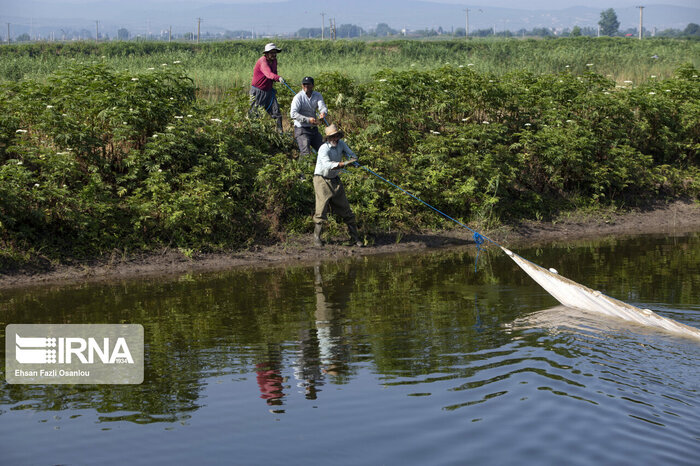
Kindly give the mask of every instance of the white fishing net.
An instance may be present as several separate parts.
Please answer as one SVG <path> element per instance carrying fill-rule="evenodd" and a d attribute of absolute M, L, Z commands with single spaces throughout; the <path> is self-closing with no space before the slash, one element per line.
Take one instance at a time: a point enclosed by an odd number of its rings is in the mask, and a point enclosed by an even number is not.
<path fill-rule="evenodd" d="M 591 289 L 559 275 L 554 269 L 548 270 L 521 257 L 506 248 L 500 248 L 509 256 L 533 279 L 564 306 L 577 309 L 599 313 L 646 325 L 662 328 L 669 331 L 700 339 L 700 329 L 695 328 L 661 316 L 648 309 L 641 309 Z"/>

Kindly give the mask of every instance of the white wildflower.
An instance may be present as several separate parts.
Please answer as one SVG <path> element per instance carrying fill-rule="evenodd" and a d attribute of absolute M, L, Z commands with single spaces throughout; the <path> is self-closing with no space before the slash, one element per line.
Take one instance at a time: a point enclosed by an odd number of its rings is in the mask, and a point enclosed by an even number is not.
<path fill-rule="evenodd" d="M 179 119 L 183 119 L 183 116 L 179 115 L 178 115 L 173 118 Z"/>
<path fill-rule="evenodd" d="M 215 118 L 211 118 L 211 121 L 218 123 L 221 123 L 222 121 L 221 119 Z"/>
<path fill-rule="evenodd" d="M 671 92 L 671 90 L 670 89 L 666 89 L 665 92 Z"/>
<path fill-rule="evenodd" d="M 16 133 L 22 133 L 20 134 L 27 133 L 27 130 L 22 129 L 18 129 L 17 131 L 16 129 Z"/>
<path fill-rule="evenodd" d="M 653 92 L 649 92 L 649 95 L 655 95 L 656 93 L 652 91 Z"/>
<path fill-rule="evenodd" d="M 468 66 L 474 66 L 474 64 L 473 63 L 469 63 L 469 64 L 466 65 Z"/>
<path fill-rule="evenodd" d="M 438 135 L 441 133 L 437 131 L 430 130 L 431 135 L 432 134 Z"/>
<path fill-rule="evenodd" d="M 468 122 L 468 118 L 463 118 L 462 121 L 466 122 L 467 120 Z"/>
<path fill-rule="evenodd" d="M 531 126 L 531 123 L 526 123 L 523 125 L 527 127 Z"/>
<path fill-rule="evenodd" d="M 388 80 L 385 78 L 381 78 L 383 79 L 379 79 L 379 82 L 385 82 Z"/>
<path fill-rule="evenodd" d="M 573 123 L 573 120 L 566 120 L 567 123 Z"/>
<path fill-rule="evenodd" d="M 151 67 L 146 70 L 155 70 L 155 68 Z"/>
<path fill-rule="evenodd" d="M 40 187 L 41 186 L 37 183 L 35 183 L 34 186 L 36 188 Z"/>
<path fill-rule="evenodd" d="M 135 77 L 130 80 L 134 81 L 136 81 L 140 80 L 136 77 Z"/>
<path fill-rule="evenodd" d="M 591 63 L 586 64 L 587 67 L 590 67 L 594 65 Z"/>
<path fill-rule="evenodd" d="M 167 125 L 166 130 L 170 131 L 175 128 L 172 126 L 168 126 Z"/>
<path fill-rule="evenodd" d="M 174 64 L 178 64 L 182 62 L 179 60 L 177 60 L 172 63 Z"/>
<path fill-rule="evenodd" d="M 23 162 L 21 161 L 17 161 L 17 165 L 23 165 Z"/>
<path fill-rule="evenodd" d="M 489 121 L 484 120 L 483 122 L 482 120 L 482 123 L 487 125 L 490 124 Z"/>
<path fill-rule="evenodd" d="M 622 81 L 626 84 L 632 84 L 633 82 L 629 80 Z"/>
<path fill-rule="evenodd" d="M 162 66 L 169 66 L 165 63 L 164 63 L 162 64 L 160 65 Z"/>
<path fill-rule="evenodd" d="M 655 75 L 651 75 L 651 78 L 657 78 L 657 76 Z"/>
<path fill-rule="evenodd" d="M 459 68 L 463 68 L 465 66 L 463 65 L 459 65 Z"/>
<path fill-rule="evenodd" d="M 570 68 L 570 65 L 566 65 L 565 68 Z"/>
<path fill-rule="evenodd" d="M 158 169 L 159 174 L 161 171 L 162 173 L 162 169 Z"/>
<path fill-rule="evenodd" d="M 46 107 L 47 109 L 51 109 L 55 107 L 52 105 L 47 105 Z"/>
<path fill-rule="evenodd" d="M 188 114 L 187 117 L 192 117 L 193 115 L 192 114 Z"/>
<path fill-rule="evenodd" d="M 608 95 L 611 93 L 607 91 L 606 91 L 602 94 Z"/>

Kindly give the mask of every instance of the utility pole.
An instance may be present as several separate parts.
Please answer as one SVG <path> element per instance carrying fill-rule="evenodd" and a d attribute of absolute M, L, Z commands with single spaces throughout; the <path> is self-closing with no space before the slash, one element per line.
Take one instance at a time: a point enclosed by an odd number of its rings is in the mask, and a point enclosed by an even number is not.
<path fill-rule="evenodd" d="M 99 21 L 97 20 L 95 21 L 96 25 L 96 35 L 95 40 L 97 44 L 99 40 Z"/>
<path fill-rule="evenodd" d="M 643 35 L 642 30 L 643 32 L 643 12 L 644 6 L 636 6 L 639 10 L 639 40 L 642 40 Z"/>
<path fill-rule="evenodd" d="M 321 35 L 322 35 L 321 40 L 324 40 L 324 36 L 325 20 L 325 12 L 322 12 L 321 14 L 322 18 L 322 22 Z"/>
<path fill-rule="evenodd" d="M 199 44 L 200 36 L 200 24 L 202 19 L 201 18 L 197 18 L 197 39 L 196 43 Z"/>
<path fill-rule="evenodd" d="M 8 21 L 7 26 L 7 43 L 10 44 L 10 24 Z"/>
<path fill-rule="evenodd" d="M 168 43 L 169 42 L 171 42 L 172 34 L 172 27 L 170 24 L 169 29 Z"/>
<path fill-rule="evenodd" d="M 469 39 L 469 12 L 470 10 L 468 8 L 464 10 L 466 12 L 465 31 L 465 38 Z"/>

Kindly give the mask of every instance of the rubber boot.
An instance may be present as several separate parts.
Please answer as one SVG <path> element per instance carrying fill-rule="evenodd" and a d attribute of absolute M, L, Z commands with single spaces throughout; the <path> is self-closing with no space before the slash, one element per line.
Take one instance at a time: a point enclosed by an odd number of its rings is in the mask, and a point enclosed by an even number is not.
<path fill-rule="evenodd" d="M 347 226 L 350 237 L 350 241 L 349 245 L 352 246 L 363 247 L 364 245 L 363 241 L 360 239 L 358 231 L 357 226 L 356 224 L 348 224 Z"/>
<path fill-rule="evenodd" d="M 314 245 L 318 247 L 322 247 L 323 245 L 323 240 L 322 242 L 321 236 L 323 229 L 323 224 L 319 223 L 316 223 L 314 227 L 314 231 L 313 235 L 314 241 Z"/>

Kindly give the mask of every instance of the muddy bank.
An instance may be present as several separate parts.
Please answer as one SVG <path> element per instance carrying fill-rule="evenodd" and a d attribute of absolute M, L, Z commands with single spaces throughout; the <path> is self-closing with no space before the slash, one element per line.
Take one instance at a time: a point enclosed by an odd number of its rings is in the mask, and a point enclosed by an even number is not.
<path fill-rule="evenodd" d="M 169 249 L 156 253 L 126 257 L 115 256 L 74 265 L 51 266 L 43 270 L 22 270 L 10 273 L 0 274 L 0 289 L 48 284 L 107 280 L 221 270 L 239 267 L 259 267 L 342 259 L 348 257 L 454 247 L 473 244 L 472 233 L 461 228 L 454 230 L 402 235 L 384 234 L 371 238 L 369 246 L 362 248 L 344 246 L 339 237 L 322 248 L 313 247 L 311 234 L 289 237 L 287 241 L 268 246 L 255 246 L 249 249 L 227 253 L 199 254 L 187 257 L 177 250 Z M 526 222 L 504 226 L 494 231 L 482 232 L 498 243 L 509 247 L 580 239 L 643 234 L 668 234 L 700 231 L 700 202 L 677 201 L 670 204 L 661 204 L 642 210 L 571 216 L 552 222 Z"/>

